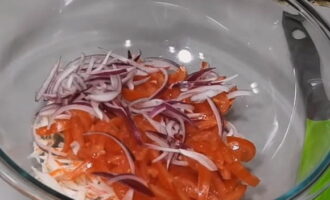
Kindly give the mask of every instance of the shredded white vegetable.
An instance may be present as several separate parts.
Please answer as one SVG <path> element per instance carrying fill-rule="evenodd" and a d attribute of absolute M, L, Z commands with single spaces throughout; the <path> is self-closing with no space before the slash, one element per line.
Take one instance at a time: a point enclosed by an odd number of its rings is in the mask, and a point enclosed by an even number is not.
<path fill-rule="evenodd" d="M 97 199 L 102 200 L 118 200 L 112 188 L 99 177 L 93 177 L 92 179 L 80 178 L 74 181 L 69 181 L 64 177 L 64 172 L 69 172 L 75 170 L 81 163 L 81 161 L 75 161 L 63 158 L 63 157 L 47 152 L 42 149 L 36 144 L 34 142 L 33 147 L 33 152 L 29 156 L 30 159 L 35 159 L 39 165 L 41 169 L 37 169 L 34 167 L 32 167 L 32 171 L 35 177 L 40 181 L 49 187 L 73 199 L 78 200 L 93 200 Z M 73 152 L 78 152 L 80 147 L 78 142 L 74 141 L 71 145 Z M 47 125 L 44 120 L 39 120 L 39 124 L 33 127 L 38 127 Z M 50 138 L 44 139 L 40 138 L 42 144 L 49 144 Z M 58 151 L 58 149 L 47 146 L 54 150 Z"/>
<path fill-rule="evenodd" d="M 41 150 L 38 146 L 34 145 L 34 151 L 29 157 L 34 159 L 38 162 L 41 167 L 41 170 L 33 167 L 32 170 L 36 178 L 43 183 L 49 187 L 67 196 L 76 200 L 93 200 L 97 199 L 104 200 L 108 200 L 110 197 L 114 200 L 118 200 L 112 188 L 103 181 L 100 178 L 96 177 L 91 180 L 67 181 L 65 179 L 60 172 L 54 173 L 60 169 L 64 171 L 70 171 L 74 170 L 77 166 L 74 162 L 62 158 L 58 156 L 52 155 L 48 153 Z M 59 162 L 61 165 L 60 167 Z"/>

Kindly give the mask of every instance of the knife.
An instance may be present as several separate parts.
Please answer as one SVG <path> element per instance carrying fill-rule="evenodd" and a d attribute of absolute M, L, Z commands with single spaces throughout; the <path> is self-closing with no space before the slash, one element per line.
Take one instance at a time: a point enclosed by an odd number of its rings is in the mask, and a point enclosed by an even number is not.
<path fill-rule="evenodd" d="M 315 199 L 320 200 L 330 200 L 330 189 L 324 190 L 330 183 L 330 102 L 326 94 L 322 80 L 320 68 L 320 58 L 317 50 L 310 36 L 302 24 L 306 20 L 300 15 L 295 15 L 283 12 L 282 24 L 289 49 L 291 58 L 291 61 L 296 72 L 298 83 L 300 87 L 303 98 L 307 116 L 306 123 L 306 129 L 304 143 L 301 157 L 301 161 L 297 176 L 297 182 L 301 182 L 302 180 L 309 179 L 306 183 L 318 177 L 312 177 L 312 175 L 320 175 L 323 170 L 322 176 L 311 186 L 309 193 L 316 193 L 320 191 L 324 191 Z M 307 188 L 301 188 L 301 193 Z M 319 164 L 323 161 L 322 165 Z"/>

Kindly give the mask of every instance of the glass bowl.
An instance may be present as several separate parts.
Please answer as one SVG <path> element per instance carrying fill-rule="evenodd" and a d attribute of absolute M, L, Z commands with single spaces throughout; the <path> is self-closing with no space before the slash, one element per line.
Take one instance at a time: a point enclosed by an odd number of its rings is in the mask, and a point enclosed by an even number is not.
<path fill-rule="evenodd" d="M 113 50 L 118 53 L 126 53 L 127 49 L 141 49 L 146 56 L 161 56 L 175 60 L 191 68 L 197 67 L 202 60 L 208 60 L 220 73 L 229 75 L 239 74 L 237 81 L 239 87 L 252 90 L 256 94 L 251 97 L 239 99 L 235 104 L 230 117 L 243 135 L 256 143 L 258 153 L 255 160 L 247 165 L 262 181 L 258 187 L 249 189 L 245 198 L 253 200 L 307 198 L 317 195 L 325 190 L 313 190 L 313 186 L 330 163 L 329 148 L 320 149 L 317 157 L 302 177 L 298 173 L 304 143 L 309 138 L 305 136 L 306 110 L 297 79 L 297 75 L 290 60 L 290 54 L 282 25 L 283 10 L 300 15 L 304 18 L 303 24 L 312 38 L 320 56 L 322 76 L 326 91 L 330 93 L 330 58 L 328 54 L 330 49 L 329 26 L 303 1 L 289 1 L 283 4 L 275 1 L 255 0 L 239 0 L 235 1 L 221 0 L 162 0 L 158 1 L 146 0 L 99 0 L 95 1 L 85 0 L 31 0 L 24 3 L 20 1 L 0 1 L 0 72 L 0 176 L 11 185 L 30 198 L 39 200 L 58 199 L 65 200 L 69 198 L 42 184 L 31 175 L 31 167 L 34 162 L 27 158 L 32 151 L 32 141 L 31 126 L 34 115 L 39 106 L 34 100 L 34 95 L 52 66 L 60 56 L 66 61 L 78 56 L 81 52 L 90 53 L 101 51 L 97 47 Z M 330 125 L 323 131 L 329 133 Z M 326 143 L 330 148 L 330 138 Z M 328 183 L 328 178 L 323 178 Z"/>

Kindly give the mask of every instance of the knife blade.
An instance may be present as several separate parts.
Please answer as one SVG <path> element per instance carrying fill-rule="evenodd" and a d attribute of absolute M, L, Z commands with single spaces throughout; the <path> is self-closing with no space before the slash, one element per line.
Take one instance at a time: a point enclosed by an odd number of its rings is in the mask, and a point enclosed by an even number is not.
<path fill-rule="evenodd" d="M 330 119 L 330 103 L 326 95 L 324 87 L 321 76 L 320 67 L 320 58 L 317 50 L 310 36 L 306 30 L 303 25 L 304 18 L 299 15 L 294 15 L 284 12 L 282 22 L 289 49 L 291 56 L 291 60 L 296 71 L 298 80 L 302 93 L 307 110 L 307 118 L 315 120 L 323 120 Z M 304 34 L 304 38 L 296 39 L 293 35 L 294 31 L 299 31 Z"/>
<path fill-rule="evenodd" d="M 330 102 L 326 94 L 322 80 L 320 66 L 320 58 L 316 47 L 311 37 L 303 25 L 305 19 L 300 15 L 293 15 L 286 12 L 283 12 L 282 24 L 290 53 L 291 61 L 296 72 L 297 78 L 305 104 L 307 118 L 306 121 L 306 130 L 300 165 L 297 177 L 297 183 L 303 180 L 314 171 L 321 161 L 327 162 L 323 170 L 326 170 L 330 163 Z M 313 185 L 310 191 L 315 193 L 330 183 L 330 170 L 327 170 Z M 330 199 L 330 190 L 326 190 L 316 199 Z M 294 33 L 301 33 L 298 38 Z"/>

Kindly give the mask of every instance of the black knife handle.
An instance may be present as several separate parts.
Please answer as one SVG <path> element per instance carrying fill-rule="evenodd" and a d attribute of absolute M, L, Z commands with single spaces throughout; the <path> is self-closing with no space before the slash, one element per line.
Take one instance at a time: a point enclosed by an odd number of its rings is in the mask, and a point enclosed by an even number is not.
<path fill-rule="evenodd" d="M 321 120 L 330 119 L 330 103 L 326 95 L 324 87 L 321 76 L 320 67 L 320 58 L 317 50 L 310 36 L 306 30 L 303 25 L 304 18 L 299 15 L 293 15 L 283 11 L 282 23 L 289 48 L 291 56 L 291 60 L 294 66 L 297 76 L 298 81 L 303 95 L 307 113 L 307 118 L 314 120 Z M 304 37 L 297 39 L 293 36 L 293 32 L 298 30 L 304 34 Z"/>

